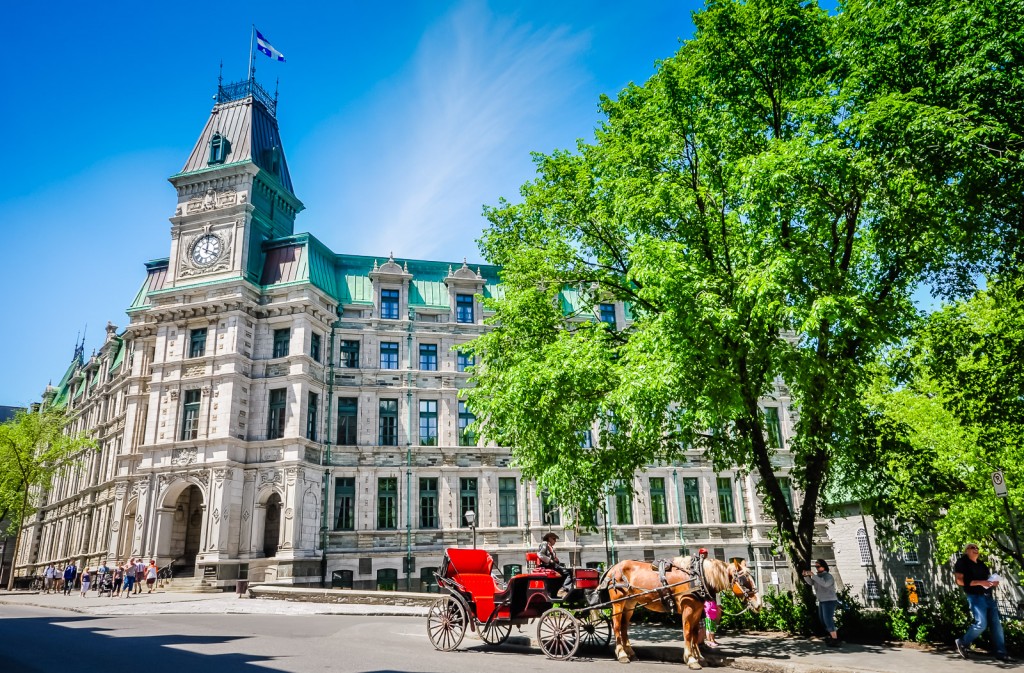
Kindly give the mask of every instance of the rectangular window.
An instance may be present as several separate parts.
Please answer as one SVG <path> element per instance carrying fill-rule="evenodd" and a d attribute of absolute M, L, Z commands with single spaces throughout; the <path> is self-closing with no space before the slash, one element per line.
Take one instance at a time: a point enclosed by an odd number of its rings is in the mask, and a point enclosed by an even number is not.
<path fill-rule="evenodd" d="M 764 407 L 764 414 L 768 434 L 767 437 L 770 448 L 783 448 L 779 410 L 777 407 Z"/>
<path fill-rule="evenodd" d="M 623 484 L 616 485 L 615 496 L 616 520 L 617 525 L 633 525 L 633 520 L 632 493 L 628 487 Z"/>
<path fill-rule="evenodd" d="M 793 501 L 791 482 L 790 477 L 779 477 L 778 482 L 790 514 L 795 513 Z"/>
<path fill-rule="evenodd" d="M 513 477 L 501 477 L 499 480 L 499 526 L 506 527 L 514 527 L 518 525 L 517 506 L 517 496 L 516 479 Z"/>
<path fill-rule="evenodd" d="M 287 389 L 278 389 L 270 390 L 269 394 L 267 439 L 276 439 L 284 436 Z"/>
<path fill-rule="evenodd" d="M 207 328 L 194 329 L 190 332 L 189 357 L 193 358 L 205 356 L 205 350 L 207 338 Z"/>
<path fill-rule="evenodd" d="M 686 521 L 691 524 L 698 523 L 702 523 L 702 512 L 699 482 L 699 478 L 683 478 L 683 489 L 686 513 Z"/>
<path fill-rule="evenodd" d="M 380 307 L 382 319 L 399 319 L 399 290 L 380 290 L 381 302 Z"/>
<path fill-rule="evenodd" d="M 652 524 L 657 525 L 667 523 L 667 513 L 664 478 L 658 477 L 649 479 L 650 488 L 651 510 Z"/>
<path fill-rule="evenodd" d="M 438 478 L 420 478 L 419 482 L 420 494 L 420 528 L 434 529 L 438 528 Z"/>
<path fill-rule="evenodd" d="M 278 358 L 284 357 L 289 354 L 290 342 L 290 329 L 278 329 L 273 331 L 273 349 L 272 358 Z"/>
<path fill-rule="evenodd" d="M 379 406 L 379 445 L 386 446 L 397 446 L 398 442 L 397 421 L 397 400 L 391 399 L 381 399 Z"/>
<path fill-rule="evenodd" d="M 558 505 L 546 490 L 542 490 L 540 495 L 542 510 L 542 520 L 545 525 L 560 525 L 560 511 Z"/>
<path fill-rule="evenodd" d="M 717 478 L 717 486 L 721 523 L 735 523 L 736 519 L 733 501 L 733 495 L 732 482 L 731 478 Z"/>
<path fill-rule="evenodd" d="M 317 440 L 317 413 L 319 401 L 319 397 L 317 393 L 310 392 L 308 395 L 307 416 L 306 438 L 313 441 Z"/>
<path fill-rule="evenodd" d="M 456 318 L 458 323 L 474 323 L 474 299 L 473 295 L 458 294 L 456 298 L 456 307 L 457 305 Z"/>
<path fill-rule="evenodd" d="M 359 360 L 360 342 L 355 340 L 342 340 L 340 348 L 340 357 L 339 366 L 342 368 L 359 368 Z"/>
<path fill-rule="evenodd" d="M 315 362 L 320 362 L 321 358 L 321 338 L 320 334 L 314 333 L 311 335 L 310 356 Z"/>
<path fill-rule="evenodd" d="M 465 401 L 459 401 L 458 406 L 458 438 L 460 446 L 475 446 L 477 441 L 475 434 L 470 428 L 471 424 L 475 421 L 475 415 L 468 411 L 467 404 Z"/>
<path fill-rule="evenodd" d="M 197 389 L 185 391 L 184 395 L 181 440 L 193 440 L 197 438 L 198 433 L 201 391 Z"/>
<path fill-rule="evenodd" d="M 337 445 L 342 446 L 355 446 L 357 443 L 357 425 L 358 403 L 357 398 L 346 398 L 338 398 L 338 416 Z"/>
<path fill-rule="evenodd" d="M 398 342 L 382 342 L 380 345 L 380 369 L 387 369 L 398 370 Z"/>
<path fill-rule="evenodd" d="M 592 438 L 592 434 L 590 429 L 580 431 L 580 444 L 581 448 L 593 448 Z"/>
<path fill-rule="evenodd" d="M 397 529 L 397 478 L 391 477 L 378 479 L 378 514 L 377 529 Z"/>
<path fill-rule="evenodd" d="M 427 446 L 433 446 L 437 445 L 438 435 L 438 425 L 437 400 L 421 400 L 419 403 L 419 431 L 420 445 Z"/>
<path fill-rule="evenodd" d="M 354 512 L 355 508 L 355 486 L 353 477 L 341 477 L 335 479 L 335 497 L 334 510 L 335 530 L 355 530 Z"/>
<path fill-rule="evenodd" d="M 437 371 L 437 344 L 420 344 L 419 349 L 419 368 L 424 371 Z"/>
<path fill-rule="evenodd" d="M 475 357 L 476 356 L 459 351 L 457 354 L 457 372 L 466 372 L 470 366 L 471 367 L 475 365 Z"/>
<path fill-rule="evenodd" d="M 614 328 L 617 324 L 614 304 L 601 303 L 600 306 L 600 321 L 609 324 Z"/>
<path fill-rule="evenodd" d="M 477 508 L 477 478 L 460 478 L 460 526 L 468 526 L 465 516 L 467 512 L 472 511 L 476 513 L 478 523 L 480 513 Z"/>

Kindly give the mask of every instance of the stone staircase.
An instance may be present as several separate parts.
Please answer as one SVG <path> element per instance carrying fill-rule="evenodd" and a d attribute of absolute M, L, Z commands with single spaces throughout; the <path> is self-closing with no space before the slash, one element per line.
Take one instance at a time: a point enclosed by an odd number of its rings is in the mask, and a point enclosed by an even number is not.
<path fill-rule="evenodd" d="M 221 589 L 211 585 L 205 581 L 202 577 L 195 577 L 194 572 L 190 569 L 181 569 L 180 575 L 176 575 L 173 579 L 158 580 L 158 589 L 166 592 L 181 593 L 222 593 Z"/>

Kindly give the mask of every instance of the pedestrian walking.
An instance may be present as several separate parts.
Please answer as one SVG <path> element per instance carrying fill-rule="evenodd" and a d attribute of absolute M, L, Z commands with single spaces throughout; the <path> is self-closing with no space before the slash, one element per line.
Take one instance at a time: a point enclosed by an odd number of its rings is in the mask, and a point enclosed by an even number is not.
<path fill-rule="evenodd" d="M 123 566 L 118 562 L 116 562 L 112 572 L 112 588 L 111 597 L 112 599 L 115 595 L 120 596 L 123 580 Z"/>
<path fill-rule="evenodd" d="M 53 563 L 50 563 L 44 571 L 44 593 L 48 594 L 54 591 L 54 584 L 57 571 Z"/>
<path fill-rule="evenodd" d="M 158 573 L 158 569 L 154 559 L 150 559 L 149 565 L 146 568 L 146 581 L 148 588 L 147 593 L 153 593 L 156 584 Z"/>
<path fill-rule="evenodd" d="M 125 598 L 131 598 L 135 580 L 134 565 L 134 558 L 131 558 L 125 565 L 123 569 L 124 582 L 123 583 L 123 592 Z"/>
<path fill-rule="evenodd" d="M 135 594 L 141 594 L 141 588 L 145 579 L 146 567 L 141 557 L 136 562 L 134 567 L 135 577 Z"/>
<path fill-rule="evenodd" d="M 63 594 L 68 597 L 74 586 L 74 582 L 77 575 L 77 567 L 73 561 L 67 565 L 63 573 Z"/>
<path fill-rule="evenodd" d="M 827 632 L 826 645 L 836 647 L 839 643 L 834 617 L 838 601 L 835 579 L 830 573 L 828 564 L 822 559 L 817 559 L 814 564 L 817 574 L 813 574 L 809 569 L 802 572 L 804 581 L 812 587 L 817 598 L 819 610 L 819 616 Z"/>
<path fill-rule="evenodd" d="M 86 597 L 90 587 L 91 583 L 91 576 L 89 567 L 85 567 L 81 575 L 80 585 L 81 591 L 81 597 Z"/>
<path fill-rule="evenodd" d="M 954 571 L 956 584 L 964 589 L 974 621 L 962 637 L 955 640 L 955 647 L 962 658 L 967 659 L 970 645 L 977 638 L 988 628 L 991 633 L 991 639 L 996 651 L 996 658 L 1003 661 L 1009 660 L 1005 644 L 1004 634 L 996 601 L 992 593 L 998 586 L 1001 578 L 996 574 L 992 573 L 986 563 L 980 560 L 980 549 L 976 543 L 968 543 L 964 548 L 964 553 L 954 566 Z"/>

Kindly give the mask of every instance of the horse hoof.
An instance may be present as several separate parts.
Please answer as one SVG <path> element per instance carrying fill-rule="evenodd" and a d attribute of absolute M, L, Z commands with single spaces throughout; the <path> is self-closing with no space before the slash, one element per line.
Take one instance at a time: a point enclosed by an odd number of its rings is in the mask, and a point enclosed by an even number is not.
<path fill-rule="evenodd" d="M 692 661 L 687 663 L 687 667 L 691 670 L 702 670 L 702 666 L 698 663 L 696 661 Z"/>
<path fill-rule="evenodd" d="M 621 654 L 617 656 L 618 663 L 627 664 L 631 662 L 631 659 L 627 656 L 629 655 Z"/>

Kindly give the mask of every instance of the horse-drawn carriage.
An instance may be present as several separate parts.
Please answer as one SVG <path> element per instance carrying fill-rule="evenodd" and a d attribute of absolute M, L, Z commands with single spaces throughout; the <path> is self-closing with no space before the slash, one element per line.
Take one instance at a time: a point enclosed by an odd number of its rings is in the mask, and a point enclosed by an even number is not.
<path fill-rule="evenodd" d="M 582 645 L 608 646 L 614 633 L 616 640 L 616 657 L 625 663 L 635 658 L 628 640 L 628 620 L 636 606 L 679 615 L 683 623 L 685 659 L 691 668 L 699 668 L 698 622 L 703 609 L 702 591 L 716 592 L 729 590 L 755 611 L 760 603 L 752 578 L 740 560 L 727 565 L 721 561 L 683 557 L 663 562 L 654 569 L 650 563 L 626 560 L 612 567 L 601 578 L 595 568 L 572 568 L 572 589 L 560 598 L 557 592 L 563 581 L 560 572 L 534 566 L 536 554 L 527 554 L 527 570 L 510 578 L 506 585 L 493 575 L 493 559 L 485 550 L 449 548 L 436 575 L 439 588 L 447 594 L 429 609 L 427 621 L 429 639 L 436 649 L 450 652 L 460 645 L 468 628 L 477 632 L 485 643 L 498 646 L 508 638 L 513 626 L 521 627 L 536 619 L 538 644 L 550 659 L 570 659 Z M 605 614 L 610 607 L 612 618 Z"/>

